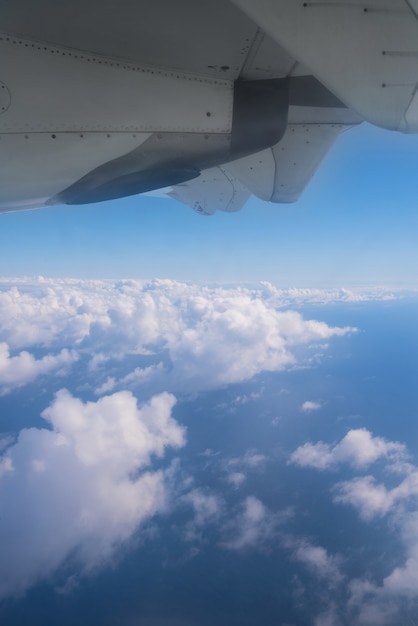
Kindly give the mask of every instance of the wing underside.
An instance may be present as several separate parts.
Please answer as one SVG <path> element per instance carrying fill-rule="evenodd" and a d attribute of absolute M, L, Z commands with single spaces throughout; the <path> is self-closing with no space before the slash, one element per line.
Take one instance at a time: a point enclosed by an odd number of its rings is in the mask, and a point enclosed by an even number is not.
<path fill-rule="evenodd" d="M 340 133 L 350 127 L 340 124 L 310 124 L 298 125 L 289 125 L 283 139 L 273 147 L 216 168 L 203 171 L 200 176 L 192 180 L 173 187 L 168 193 L 169 196 L 189 206 L 202 215 L 211 215 L 217 210 L 230 212 L 239 210 L 252 194 L 263 200 L 275 203 L 292 203 L 298 199 L 313 176 L 322 160 Z"/>
<path fill-rule="evenodd" d="M 416 69 L 418 30 L 418 0 L 369 0 L 367 6 L 359 0 L 324 2 L 302 2 L 298 0 L 68 0 L 0 0 L 2 68 L 0 74 L 0 211 L 62 203 L 95 202 L 167 186 L 173 188 L 169 194 L 203 214 L 237 210 L 251 194 L 271 202 L 293 202 L 300 196 L 319 164 L 340 133 L 365 119 L 384 126 L 408 131 L 418 130 L 418 73 Z M 277 92 L 270 105 L 253 110 L 245 104 L 257 91 L 257 85 L 272 95 L 273 83 Z M 260 111 L 272 116 L 274 132 L 257 143 L 257 134 L 266 117 Z M 285 100 L 278 83 L 287 84 Z M 244 103 L 240 116 L 237 101 Z M 275 106 L 281 107 L 274 122 Z"/>
<path fill-rule="evenodd" d="M 198 213 L 202 215 L 212 215 L 215 211 L 219 210 L 227 212 L 234 212 L 239 210 L 246 202 L 251 194 L 250 190 L 236 178 L 224 167 L 220 166 L 215 168 L 210 168 L 202 172 L 199 177 L 181 184 L 174 186 L 168 195 L 173 198 L 189 206 Z"/>

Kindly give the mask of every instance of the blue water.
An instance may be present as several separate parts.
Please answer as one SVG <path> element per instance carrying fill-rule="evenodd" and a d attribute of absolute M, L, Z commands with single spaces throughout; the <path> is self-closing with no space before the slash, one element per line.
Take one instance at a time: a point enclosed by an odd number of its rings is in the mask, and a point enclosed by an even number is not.
<path fill-rule="evenodd" d="M 332 503 L 330 493 L 333 483 L 353 475 L 349 468 L 338 469 L 338 474 L 303 469 L 287 464 L 290 453 L 305 441 L 339 441 L 350 428 L 366 427 L 375 435 L 406 443 L 416 462 L 418 458 L 418 346 L 417 301 L 310 306 L 302 310 L 305 317 L 318 319 L 332 325 L 357 327 L 360 332 L 332 340 L 321 361 L 312 367 L 277 373 L 263 373 L 251 381 L 179 401 L 173 416 L 187 427 L 187 445 L 180 453 L 179 475 L 193 476 L 195 487 L 221 495 L 231 518 L 247 495 L 257 496 L 271 512 L 293 511 L 261 550 L 231 551 L 222 546 L 226 528 L 214 525 L 202 531 L 201 541 L 194 546 L 184 540 L 184 527 L 191 518 L 191 510 L 181 506 L 149 523 L 153 531 L 145 542 L 140 531 L 112 567 L 83 579 L 71 595 L 58 595 L 54 589 L 75 571 L 70 564 L 55 579 L 32 590 L 23 598 L 3 602 L 0 606 L 0 623 L 6 626 L 24 625 L 101 626 L 279 626 L 283 624 L 308 625 L 330 600 L 330 596 L 321 592 L 321 582 L 313 580 L 283 545 L 284 535 L 306 537 L 313 543 L 344 555 L 346 572 L 349 577 L 370 574 L 379 582 L 402 558 L 403 546 L 385 522 L 363 523 L 353 509 Z M 54 389 L 36 389 L 35 385 L 0 399 L 3 431 L 15 432 L 25 425 L 41 425 L 32 418 L 50 402 Z M 223 463 L 229 458 L 242 456 L 249 449 L 267 457 L 260 467 L 246 470 L 248 478 L 237 491 L 226 483 Z M 304 400 L 320 401 L 321 409 L 306 415 L 299 410 Z M 79 373 L 64 385 L 76 389 L 83 375 Z M 215 455 L 201 454 L 209 448 Z"/>

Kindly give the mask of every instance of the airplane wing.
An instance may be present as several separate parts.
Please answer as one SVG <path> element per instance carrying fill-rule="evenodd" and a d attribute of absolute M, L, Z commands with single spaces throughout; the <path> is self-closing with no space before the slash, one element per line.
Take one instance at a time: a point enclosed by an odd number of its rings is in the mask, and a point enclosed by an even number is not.
<path fill-rule="evenodd" d="M 278 203 L 296 202 L 315 173 L 322 160 L 340 134 L 360 122 L 361 118 L 335 98 L 330 97 L 329 92 L 323 92 L 313 80 L 305 77 L 295 77 L 292 82 L 289 105 L 288 121 L 285 133 L 278 143 L 265 150 L 226 164 L 225 168 L 255 195 L 263 200 Z"/>
<path fill-rule="evenodd" d="M 213 215 L 216 211 L 235 212 L 242 208 L 252 194 L 263 200 L 278 203 L 289 203 L 297 201 L 316 171 L 321 161 L 341 132 L 351 127 L 340 124 L 308 124 L 301 125 L 293 124 L 288 126 L 282 141 L 273 147 L 235 161 L 230 162 L 221 167 L 204 170 L 198 177 L 175 186 L 164 194 L 189 206 L 202 215 Z"/>
<path fill-rule="evenodd" d="M 288 125 L 286 132 L 280 143 L 264 151 L 225 165 L 226 170 L 232 173 L 255 195 L 264 200 L 277 203 L 284 203 L 295 202 L 299 197 L 313 176 L 323 158 L 339 135 L 345 128 L 341 125 L 332 125 L 311 124 L 307 125 Z"/>
<path fill-rule="evenodd" d="M 346 104 L 371 123 L 391 129 L 412 132 L 418 132 L 418 74 L 417 70 L 418 50 L 418 0 L 350 0 L 337 0 L 324 2 L 289 0 L 232 0 L 251 18 L 292 56 L 302 63 L 325 85 Z"/>
<path fill-rule="evenodd" d="M 212 215 L 215 211 L 220 210 L 226 212 L 234 212 L 239 210 L 246 202 L 251 194 L 244 184 L 243 184 L 223 167 L 205 169 L 199 177 L 175 186 L 169 191 L 167 195 L 189 206 L 194 210 L 201 215 Z"/>
<path fill-rule="evenodd" d="M 235 211 L 243 206 L 251 194 L 265 201 L 276 203 L 288 203 L 297 201 L 315 173 L 321 162 L 340 134 L 359 123 L 360 119 L 356 114 L 345 107 L 335 98 L 331 99 L 328 93 L 320 93 L 312 80 L 303 78 L 292 81 L 288 122 L 286 130 L 281 140 L 272 147 L 237 160 L 225 164 L 220 168 L 205 170 L 200 177 L 176 187 L 168 195 L 190 206 L 199 213 L 206 215 L 213 214 L 216 210 Z M 316 88 L 316 100 L 312 95 Z M 310 97 L 305 94 L 308 89 Z"/>
<path fill-rule="evenodd" d="M 338 0 L 323 2 L 292 0 L 30 0 L 15 0 L 0 2 L 0 212 L 60 204 L 86 204 L 171 186 L 174 197 L 207 214 L 217 209 L 236 210 L 251 193 L 270 202 L 289 202 L 297 199 L 338 134 L 365 119 L 382 127 L 409 132 L 418 132 L 418 46 L 418 0 Z"/>

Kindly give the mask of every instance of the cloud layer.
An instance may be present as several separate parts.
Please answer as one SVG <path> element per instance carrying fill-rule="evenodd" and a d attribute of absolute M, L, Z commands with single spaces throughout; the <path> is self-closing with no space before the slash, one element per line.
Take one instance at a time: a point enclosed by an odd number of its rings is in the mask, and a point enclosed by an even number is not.
<path fill-rule="evenodd" d="M 37 281 L 12 286 L 4 285 L 0 293 L 0 341 L 4 341 L 0 354 L 0 384 L 5 392 L 33 380 L 41 374 L 56 368 L 62 361 L 73 362 L 78 358 L 89 358 L 90 379 L 98 395 L 122 389 L 147 389 L 154 393 L 168 390 L 177 393 L 192 393 L 246 380 L 263 371 L 275 371 L 296 365 L 300 360 L 296 355 L 301 346 L 307 348 L 331 338 L 344 336 L 355 329 L 333 327 L 316 320 L 305 320 L 299 312 L 283 310 L 283 303 L 277 293 L 269 294 L 264 290 L 210 288 L 159 279 L 148 283 L 138 281 Z M 123 375 L 108 373 L 110 359 L 122 361 L 129 355 L 138 357 L 153 356 L 153 362 L 134 366 Z M 46 354 L 38 361 L 29 350 L 42 350 Z M 24 350 L 12 358 L 9 351 Z"/>
<path fill-rule="evenodd" d="M 198 484 L 189 476 L 177 485 L 167 452 L 185 446 L 185 429 L 171 417 L 175 402 L 197 394 L 252 379 L 258 373 L 311 365 L 310 354 L 324 351 L 330 340 L 356 331 L 349 327 L 334 327 L 286 308 L 292 299 L 299 302 L 306 294 L 281 292 L 265 284 L 254 289 L 209 287 L 164 280 L 149 281 L 82 281 L 43 279 L 0 284 L 0 394 L 12 393 L 35 381 L 42 382 L 45 427 L 27 428 L 0 440 L 0 498 L 2 505 L 0 548 L 0 597 L 21 594 L 41 580 L 52 579 L 58 570 L 90 572 L 108 562 L 145 522 L 175 506 L 187 508 L 191 516 L 182 532 L 188 545 L 204 543 L 208 526 L 212 529 L 218 546 L 234 552 L 264 549 L 272 542 L 280 543 L 277 531 L 287 514 L 272 510 L 256 495 L 243 492 L 252 477 L 263 472 L 269 459 L 253 448 L 239 456 L 224 456 L 217 466 L 221 483 L 235 501 L 229 509 L 226 497 Z M 297 545 L 295 540 L 292 549 L 293 559 L 325 578 L 337 563 L 324 549 L 305 540 Z M 329 465 L 343 455 L 338 445 L 326 450 Z M 301 408 L 307 412 L 321 408 L 318 402 L 306 401 Z M 293 457 L 293 463 L 306 457 L 306 450 Z M 247 395 L 240 397 L 241 405 L 248 401 Z M 348 451 L 349 441 L 341 446 Z"/>

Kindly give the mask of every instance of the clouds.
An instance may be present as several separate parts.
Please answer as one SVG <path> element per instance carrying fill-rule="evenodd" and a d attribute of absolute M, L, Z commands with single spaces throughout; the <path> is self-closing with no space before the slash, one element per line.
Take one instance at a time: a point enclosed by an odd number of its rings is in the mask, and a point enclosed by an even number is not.
<path fill-rule="evenodd" d="M 2 280 L 0 284 L 0 341 L 7 341 L 14 350 L 30 346 L 53 346 L 56 342 L 72 346 L 77 345 L 87 338 L 99 344 L 104 335 L 112 330 L 112 336 L 122 344 L 127 335 L 143 344 L 155 342 L 160 336 L 171 332 L 174 337 L 181 328 L 182 320 L 177 316 L 180 310 L 187 327 L 188 321 L 208 309 L 208 301 L 214 311 L 219 310 L 223 303 L 245 304 L 254 301 L 256 309 L 249 320 L 258 318 L 257 303 L 264 302 L 269 310 L 280 310 L 308 303 L 318 303 L 392 300 L 403 295 L 380 288 L 373 288 L 353 290 L 341 289 L 328 290 L 314 289 L 278 289 L 266 281 L 251 289 L 242 287 L 228 288 L 202 286 L 170 280 L 155 280 L 151 281 L 129 280 L 110 281 L 102 280 L 46 279 L 41 277 L 33 280 L 25 279 Z M 241 326 L 246 326 L 246 321 L 241 319 Z M 240 327 L 240 322 L 236 319 L 236 327 Z"/>
<path fill-rule="evenodd" d="M 327 550 L 321 546 L 315 545 L 305 539 L 300 540 L 293 540 L 294 545 L 293 558 L 301 563 L 317 577 L 328 581 L 332 586 L 340 582 L 343 577 L 340 571 L 340 564 L 341 558 L 328 554 Z"/>
<path fill-rule="evenodd" d="M 290 462 L 303 467 L 312 467 L 318 469 L 328 469 L 341 463 L 347 463 L 357 468 L 364 468 L 381 458 L 396 459 L 405 457 L 406 451 L 404 444 L 396 442 L 391 442 L 379 437 L 373 437 L 367 429 L 351 429 L 339 443 L 331 445 L 320 442 L 315 444 L 307 443 L 297 448 L 291 455 Z"/>
<path fill-rule="evenodd" d="M 418 542 L 416 536 L 414 536 L 413 544 L 410 550 L 410 554 L 403 566 L 397 567 L 393 570 L 391 574 L 384 579 L 383 584 L 383 588 L 387 593 L 399 595 L 409 598 L 416 599 L 418 594 Z M 418 522 L 417 515 L 413 515 L 413 519 L 415 524 Z"/>
<path fill-rule="evenodd" d="M 72 556 L 85 571 L 106 563 L 121 542 L 126 541 L 143 521 L 166 508 L 168 496 L 166 486 L 170 470 L 151 471 L 150 462 L 153 457 L 162 457 L 168 447 L 179 448 L 185 444 L 185 431 L 172 419 L 171 411 L 176 399 L 169 394 L 161 394 L 139 409 L 135 398 L 128 392 L 120 392 L 93 402 L 84 403 L 63 389 L 43 414 L 52 429 L 31 428 L 22 430 L 16 443 L 7 448 L 1 460 L 0 497 L 2 504 L 2 532 L 0 536 L 0 597 L 22 593 L 33 584 L 49 577 Z"/>
<path fill-rule="evenodd" d="M 313 411 L 319 410 L 321 408 L 321 404 L 317 402 L 311 401 L 305 401 L 301 406 L 301 411 L 305 413 L 310 413 Z"/>
<path fill-rule="evenodd" d="M 268 295 L 265 289 L 221 288 L 186 284 L 168 280 L 140 281 L 86 281 L 42 279 L 8 287 L 7 282 L 0 291 L 0 340 L 5 341 L 14 351 L 24 348 L 77 350 L 79 355 L 90 359 L 88 374 L 98 395 L 121 389 L 148 389 L 153 394 L 168 390 L 174 393 L 193 393 L 247 380 L 264 371 L 277 371 L 300 364 L 299 347 L 314 348 L 317 343 L 354 332 L 352 328 L 332 327 L 321 321 L 304 319 L 299 312 L 282 310 L 283 303 L 276 294 Z M 121 365 L 130 354 L 142 362 L 121 374 L 122 367 L 109 374 L 109 361 L 117 359 Z M 22 353 L 20 370 L 29 358 Z M 143 363 L 145 355 L 153 361 Z"/>
<path fill-rule="evenodd" d="M 418 468 L 405 463 L 404 468 L 405 478 L 393 488 L 387 488 L 385 484 L 377 482 L 373 476 L 357 477 L 351 480 L 338 483 L 335 487 L 335 501 L 349 504 L 355 507 L 364 519 L 369 520 L 375 517 L 382 516 L 390 511 L 395 509 L 401 504 L 410 499 L 418 496 Z"/>
<path fill-rule="evenodd" d="M 36 359 L 33 355 L 26 351 L 21 352 L 15 356 L 11 356 L 7 343 L 3 342 L 0 345 L 0 395 L 3 395 L 15 389 L 32 382 L 40 376 L 48 374 L 61 375 L 65 373 L 69 366 L 78 360 L 78 354 L 73 350 L 62 349 L 57 355 L 47 355 L 40 359 Z"/>
<path fill-rule="evenodd" d="M 19 281 L 14 279 L 12 283 L 4 282 L 0 291 L 0 316 L 1 324 L 0 339 L 7 342 L 14 349 L 31 346 L 40 346 L 51 347 L 57 344 L 74 346 L 79 343 L 89 334 L 91 326 L 96 322 L 104 325 L 109 322 L 107 311 L 110 301 L 108 291 L 104 282 L 99 296 L 96 281 L 86 281 L 62 280 L 48 281 L 41 279 L 34 281 Z"/>
<path fill-rule="evenodd" d="M 216 494 L 208 492 L 200 488 L 193 488 L 181 497 L 181 503 L 191 507 L 193 511 L 193 518 L 185 525 L 184 532 L 184 537 L 186 541 L 198 543 L 203 540 L 203 536 L 208 527 L 213 525 L 217 525 L 221 516 L 224 512 L 225 503 L 222 497 Z"/>
<path fill-rule="evenodd" d="M 163 378 L 165 387 L 175 391 L 204 390 L 247 380 L 262 371 L 276 371 L 292 365 L 297 361 L 292 347 L 310 343 L 334 336 L 346 334 L 348 329 L 331 328 L 322 322 L 306 321 L 296 312 L 279 312 L 267 303 L 246 293 L 202 289 L 198 294 L 185 291 L 174 308 L 170 303 L 170 324 L 160 329 L 159 341 L 168 352 L 173 368 L 165 372 L 149 372 L 148 382 Z M 138 370 L 137 379 L 142 375 Z"/>
<path fill-rule="evenodd" d="M 222 543 L 223 546 L 231 550 L 244 550 L 254 548 L 260 549 L 273 535 L 277 522 L 276 516 L 271 513 L 257 497 L 253 496 L 248 496 L 243 503 L 240 511 L 235 519 L 231 520 L 229 525 L 233 531 L 229 534 L 234 535 Z"/>
<path fill-rule="evenodd" d="M 358 510 L 362 518 L 368 521 L 377 516 L 383 516 L 390 510 L 394 502 L 393 493 L 387 490 L 384 484 L 378 484 L 372 475 L 363 477 L 358 477 L 351 480 L 338 483 L 335 487 L 335 494 L 334 501 L 339 503 L 350 504 Z"/>
<path fill-rule="evenodd" d="M 0 443 L 0 496 L 3 510 L 0 543 L 0 597 L 21 594 L 40 581 L 55 580 L 57 571 L 68 573 L 67 582 L 57 581 L 62 592 L 74 588 L 74 575 L 92 572 L 110 562 L 146 522 L 156 524 L 160 513 L 173 513 L 172 530 L 189 557 L 211 548 L 231 559 L 256 552 L 289 560 L 291 571 L 302 571 L 302 579 L 316 578 L 324 588 L 333 590 L 345 579 L 343 558 L 300 528 L 300 536 L 285 530 L 294 510 L 285 502 L 273 500 L 288 494 L 282 452 L 269 459 L 257 438 L 244 443 L 246 428 L 228 450 L 222 442 L 205 442 L 202 447 L 216 445 L 219 455 L 201 457 L 202 466 L 184 451 L 184 463 L 170 461 L 185 444 L 185 430 L 172 417 L 176 400 L 178 413 L 200 393 L 253 379 L 257 374 L 312 367 L 312 356 L 327 349 L 331 342 L 355 332 L 355 328 L 334 326 L 286 308 L 291 301 L 301 303 L 304 294 L 279 291 L 262 286 L 253 289 L 212 287 L 167 281 L 98 281 L 42 280 L 2 286 L 0 294 L 0 389 L 3 393 L 42 378 L 45 428 L 27 428 Z M 372 435 L 368 430 L 351 430 L 339 443 L 306 443 L 293 452 L 290 462 L 304 468 L 337 469 L 344 465 L 360 472 L 378 461 L 401 465 L 409 462 L 404 446 Z M 366 519 L 389 516 L 402 500 L 401 491 L 413 490 L 412 478 L 402 474 L 398 486 L 382 485 L 374 477 L 356 476 L 364 482 L 336 481 L 331 497 L 336 506 L 352 506 Z M 230 390 L 236 417 L 255 418 L 263 400 L 263 410 L 268 414 L 267 400 L 257 388 L 251 393 L 243 388 Z M 387 574 L 386 588 L 406 588 L 415 573 L 414 562 L 404 562 Z M 297 399 L 303 414 L 320 410 L 329 399 L 313 400 L 306 389 Z M 63 389 L 53 396 L 58 374 L 64 375 Z M 54 375 L 54 386 L 44 383 Z M 271 420 L 260 423 L 267 430 Z"/>
<path fill-rule="evenodd" d="M 299 312 L 282 310 L 274 293 L 274 301 L 259 289 L 206 287 L 167 280 L 143 281 L 88 281 L 39 279 L 35 281 L 4 282 L 0 289 L 0 393 L 5 393 L 43 377 L 63 375 L 70 390 L 59 390 L 42 414 L 46 427 L 23 429 L 14 440 L 5 440 L 0 461 L 0 494 L 5 513 L 2 517 L 0 596 L 21 593 L 40 580 L 47 579 L 72 558 L 83 571 L 90 571 L 110 559 L 119 545 L 131 537 L 141 523 L 167 508 L 169 469 L 153 462 L 164 457 L 169 449 L 180 449 L 185 443 L 185 430 L 170 416 L 178 395 L 191 395 L 247 380 L 264 371 L 279 371 L 304 362 L 298 351 L 303 346 L 305 354 L 319 342 L 348 334 L 355 329 L 332 327 L 321 321 L 304 319 Z M 222 540 L 229 549 L 236 550 L 263 544 L 273 528 L 273 518 L 259 499 L 252 495 L 242 500 L 231 537 L 222 498 L 195 485 L 181 501 L 193 510 L 194 519 L 189 525 L 189 537 L 200 537 L 205 526 L 223 521 Z M 243 484 L 249 471 L 261 470 L 266 457 L 252 450 L 240 457 L 227 460 L 220 469 L 232 493 Z"/>
<path fill-rule="evenodd" d="M 248 471 L 263 470 L 268 458 L 254 450 L 249 449 L 240 457 L 235 457 L 222 460 L 222 468 L 226 473 L 226 481 L 236 489 L 237 489 L 246 481 Z"/>
<path fill-rule="evenodd" d="M 410 462 L 406 445 L 374 436 L 365 429 L 356 429 L 348 432 L 340 442 L 331 445 L 320 442 L 315 444 L 307 443 L 295 450 L 290 458 L 290 462 L 306 468 L 324 469 L 334 469 L 346 463 L 357 472 L 369 472 L 366 474 L 356 475 L 348 480 L 336 481 L 331 490 L 334 503 L 353 507 L 359 514 L 361 519 L 368 523 L 377 518 L 387 518 L 389 527 L 395 529 L 403 545 L 397 565 L 378 582 L 369 577 L 353 579 L 348 585 L 349 593 L 348 602 L 342 612 L 350 616 L 350 623 L 366 626 L 392 625 L 400 622 L 400 604 L 407 599 L 410 611 L 417 611 L 418 604 L 418 467 Z M 380 472 L 376 464 L 380 460 Z M 375 476 L 370 472 L 375 468 Z"/>
<path fill-rule="evenodd" d="M 374 301 L 391 301 L 405 296 L 408 292 L 400 288 L 390 289 L 382 287 L 367 287 L 351 289 L 343 288 L 326 289 L 312 288 L 301 288 L 279 289 L 273 286 L 271 283 L 263 281 L 260 284 L 264 293 L 286 305 L 292 304 L 293 305 L 310 303 L 323 304 L 339 302 L 352 303 Z"/>

